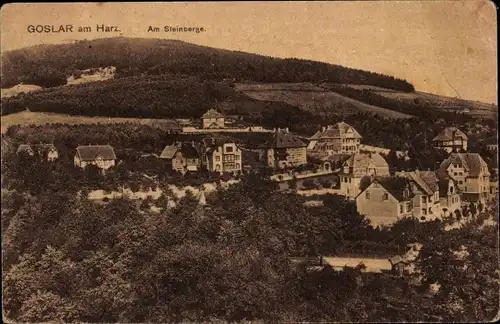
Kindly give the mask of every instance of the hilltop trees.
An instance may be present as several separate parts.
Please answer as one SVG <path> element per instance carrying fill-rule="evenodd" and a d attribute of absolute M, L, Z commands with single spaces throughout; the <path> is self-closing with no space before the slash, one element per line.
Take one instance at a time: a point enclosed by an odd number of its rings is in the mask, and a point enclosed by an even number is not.
<path fill-rule="evenodd" d="M 207 80 L 222 80 L 226 78 L 242 79 L 260 82 L 312 82 L 324 80 L 340 83 L 369 84 L 404 91 L 414 91 L 414 86 L 404 80 L 381 74 L 347 68 L 337 65 L 298 59 L 280 59 L 259 55 L 205 47 L 174 40 L 118 38 L 99 39 L 90 41 L 80 41 L 73 44 L 45 45 L 12 51 L 4 54 L 2 70 L 2 88 L 6 85 L 3 80 L 9 81 L 11 85 L 15 80 L 28 80 L 31 71 L 57 71 L 68 76 L 75 70 L 108 66 L 116 66 L 118 77 L 142 73 L 151 75 L 170 74 L 180 74 L 200 77 Z M 44 86 L 55 86 L 45 81 L 32 78 L 30 82 Z"/>

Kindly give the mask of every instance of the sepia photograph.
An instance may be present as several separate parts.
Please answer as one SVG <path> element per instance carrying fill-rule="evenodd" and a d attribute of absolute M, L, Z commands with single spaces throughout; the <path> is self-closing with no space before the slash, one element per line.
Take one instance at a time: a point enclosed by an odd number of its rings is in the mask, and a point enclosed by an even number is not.
<path fill-rule="evenodd" d="M 500 317 L 500 271 L 499 238 L 497 5 L 489 0 L 437 0 L 429 1 L 301 1 L 10 3 L 1 6 L 1 189 L 2 321 L 6 323 L 315 323 L 496 322 Z"/>

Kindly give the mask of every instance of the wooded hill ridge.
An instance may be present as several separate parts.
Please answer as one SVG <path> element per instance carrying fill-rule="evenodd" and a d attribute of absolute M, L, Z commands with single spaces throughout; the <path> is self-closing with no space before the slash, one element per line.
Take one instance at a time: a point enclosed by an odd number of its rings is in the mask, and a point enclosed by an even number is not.
<path fill-rule="evenodd" d="M 204 79 L 217 81 L 226 78 L 259 82 L 314 82 L 325 81 L 329 82 L 371 85 L 402 91 L 414 91 L 413 85 L 404 80 L 398 79 L 391 76 L 325 63 L 293 58 L 283 59 L 248 53 L 207 47 L 175 40 L 115 37 L 111 38 L 79 41 L 70 44 L 40 45 L 7 52 L 2 56 L 2 88 L 7 88 L 22 82 L 48 87 L 66 84 L 67 76 L 84 69 L 108 66 L 117 66 L 117 77 L 147 74 L 154 75 L 173 73 L 200 77 Z"/>

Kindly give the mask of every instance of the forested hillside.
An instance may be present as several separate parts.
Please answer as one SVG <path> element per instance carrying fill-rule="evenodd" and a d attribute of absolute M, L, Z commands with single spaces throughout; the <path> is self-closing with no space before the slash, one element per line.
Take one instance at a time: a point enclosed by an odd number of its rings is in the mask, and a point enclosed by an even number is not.
<path fill-rule="evenodd" d="M 2 58 L 2 88 L 9 87 L 21 82 L 48 87 L 66 84 L 66 77 L 78 70 L 107 66 L 117 66 L 117 77 L 146 74 L 155 75 L 171 73 L 198 76 L 204 79 L 219 80 L 226 78 L 233 78 L 261 82 L 301 82 L 325 80 L 331 82 L 365 84 L 404 91 L 414 91 L 414 87 L 407 82 L 390 76 L 318 62 L 298 59 L 281 59 L 254 54 L 211 48 L 173 40 L 129 38 L 119 37 L 76 42 L 71 44 L 43 45 L 26 48 L 5 53 Z"/>

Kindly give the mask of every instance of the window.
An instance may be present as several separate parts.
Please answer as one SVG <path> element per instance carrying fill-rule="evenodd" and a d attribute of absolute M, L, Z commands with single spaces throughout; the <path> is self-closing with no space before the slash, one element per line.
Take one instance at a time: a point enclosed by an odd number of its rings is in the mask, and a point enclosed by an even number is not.
<path fill-rule="evenodd" d="M 422 213 L 423 215 L 427 215 L 427 210 L 426 209 L 422 209 Z"/>
<path fill-rule="evenodd" d="M 227 147 L 226 148 L 226 152 L 231 153 L 233 152 L 233 147 L 229 146 Z"/>
<path fill-rule="evenodd" d="M 459 175 L 462 176 L 463 176 L 463 172 L 459 172 Z"/>
<path fill-rule="evenodd" d="M 454 190 L 453 186 L 450 186 L 450 193 L 453 194 L 453 190 Z"/>
<path fill-rule="evenodd" d="M 388 200 L 388 195 L 389 194 L 385 193 L 383 195 L 383 200 Z"/>
<path fill-rule="evenodd" d="M 467 186 L 464 187 L 464 188 L 465 193 L 466 192 L 468 191 Z"/>
<path fill-rule="evenodd" d="M 460 179 L 459 184 L 463 184 L 463 181 L 461 180 Z"/>
<path fill-rule="evenodd" d="M 370 193 L 367 191 L 366 190 L 365 197 L 366 199 L 370 199 Z"/>
<path fill-rule="evenodd" d="M 429 202 L 432 202 L 432 196 L 429 196 L 428 199 Z"/>
<path fill-rule="evenodd" d="M 457 176 L 457 172 L 454 172 L 453 175 L 456 176 Z"/>
<path fill-rule="evenodd" d="M 348 178 L 346 176 L 344 179 L 345 184 L 346 183 L 348 182 Z"/>
<path fill-rule="evenodd" d="M 422 196 L 422 202 L 425 203 L 427 202 L 427 197 L 426 196 Z"/>
<path fill-rule="evenodd" d="M 377 188 L 379 188 L 379 184 L 378 183 L 374 183 L 374 187 Z"/>
<path fill-rule="evenodd" d="M 403 213 L 404 211 L 404 205 L 402 204 L 400 204 L 400 213 Z"/>
<path fill-rule="evenodd" d="M 216 156 L 215 158 L 216 162 L 220 162 L 220 156 Z"/>

